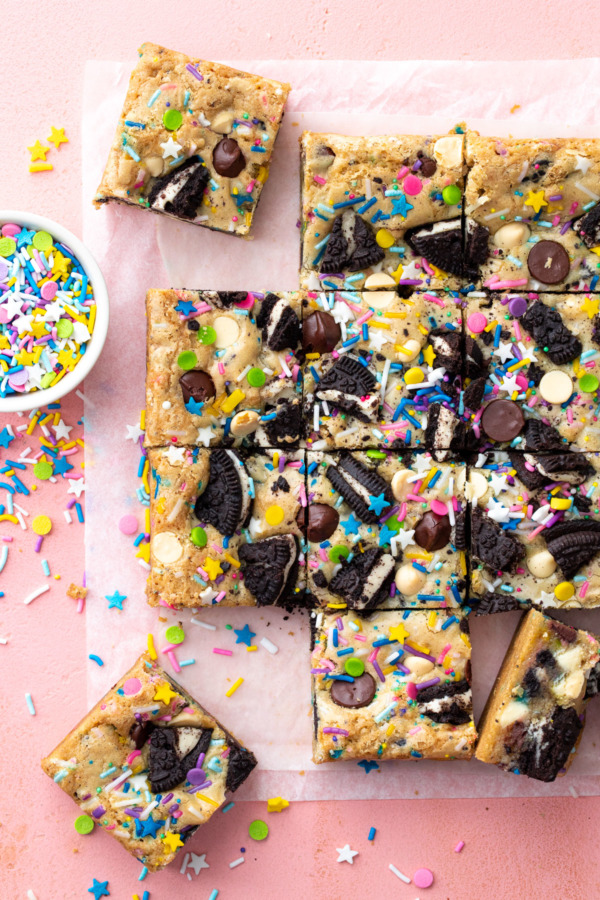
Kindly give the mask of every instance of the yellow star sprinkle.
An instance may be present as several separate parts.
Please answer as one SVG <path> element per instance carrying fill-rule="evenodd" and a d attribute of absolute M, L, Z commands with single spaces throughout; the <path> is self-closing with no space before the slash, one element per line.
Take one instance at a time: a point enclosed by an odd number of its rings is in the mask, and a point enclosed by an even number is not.
<path fill-rule="evenodd" d="M 595 254 L 600 256 L 600 246 L 598 246 L 590 248 L 590 251 Z"/>
<path fill-rule="evenodd" d="M 68 139 L 64 133 L 64 128 L 57 129 L 51 126 L 51 135 L 46 139 L 55 145 L 57 150 L 62 143 L 67 143 Z"/>
<path fill-rule="evenodd" d="M 136 554 L 136 558 L 142 559 L 144 561 L 148 564 L 150 563 L 150 543 L 146 542 L 142 542 Z"/>
<path fill-rule="evenodd" d="M 59 252 L 56 252 L 52 269 L 52 275 L 56 278 L 63 279 L 67 277 L 68 273 L 69 260 Z"/>
<path fill-rule="evenodd" d="M 593 299 L 587 296 L 582 304 L 582 311 L 586 312 L 591 320 L 599 312 L 600 300 L 597 298 Z"/>
<path fill-rule="evenodd" d="M 391 273 L 393 278 L 396 283 L 398 283 L 401 278 L 402 278 L 403 268 L 402 264 L 399 264 L 397 268 L 394 272 Z"/>
<path fill-rule="evenodd" d="M 207 573 L 211 581 L 216 579 L 218 575 L 222 574 L 222 570 L 220 562 L 209 557 L 207 557 L 203 564 L 203 567 Z"/>
<path fill-rule="evenodd" d="M 162 684 L 157 689 L 153 699 L 160 702 L 164 703 L 165 705 L 169 705 L 172 699 L 176 698 L 178 694 L 170 689 L 168 682 L 167 684 L 166 682 Z"/>
<path fill-rule="evenodd" d="M 408 637 L 409 633 L 402 623 L 391 627 L 389 631 L 389 636 L 391 640 L 396 640 L 403 644 Z"/>
<path fill-rule="evenodd" d="M 179 847 L 183 846 L 183 842 L 180 837 L 179 833 L 169 832 L 162 839 L 163 843 L 167 846 L 170 852 L 175 852 Z"/>
<path fill-rule="evenodd" d="M 423 352 L 424 361 L 428 366 L 432 367 L 436 355 L 432 345 L 430 343 Z"/>
<path fill-rule="evenodd" d="M 267 802 L 268 804 L 268 812 L 280 812 L 285 808 L 289 807 L 289 802 L 281 797 L 276 797 L 272 798 L 269 798 Z"/>
<path fill-rule="evenodd" d="M 31 155 L 31 161 L 41 160 L 46 161 L 46 155 L 50 148 L 46 147 L 41 144 L 39 140 L 37 140 L 33 146 L 27 148 Z"/>
<path fill-rule="evenodd" d="M 529 191 L 527 196 L 524 201 L 524 205 L 531 206 L 536 214 L 540 211 L 542 207 L 548 205 L 544 198 L 544 191 L 542 190 L 537 192 Z"/>

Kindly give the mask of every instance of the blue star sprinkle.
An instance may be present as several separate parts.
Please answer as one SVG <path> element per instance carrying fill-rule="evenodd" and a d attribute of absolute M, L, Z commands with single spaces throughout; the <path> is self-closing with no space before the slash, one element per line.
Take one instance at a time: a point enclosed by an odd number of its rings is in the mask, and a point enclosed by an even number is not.
<path fill-rule="evenodd" d="M 378 517 L 382 515 L 383 509 L 391 505 L 385 498 L 383 490 L 380 495 L 376 496 L 373 495 L 369 495 L 369 509 L 375 512 Z"/>
<path fill-rule="evenodd" d="M 123 601 L 127 599 L 127 595 L 120 595 L 117 589 L 113 595 L 105 595 L 105 597 L 109 602 L 108 609 L 117 608 L 121 610 L 123 609 Z"/>
<path fill-rule="evenodd" d="M 99 898 L 111 895 L 108 889 L 108 880 L 103 882 L 99 882 L 94 877 L 92 887 L 88 888 L 88 892 L 94 895 L 95 900 L 99 900 Z"/>
<path fill-rule="evenodd" d="M 405 195 L 392 199 L 392 210 L 391 215 L 400 215 L 404 218 L 406 218 L 409 211 L 415 207 L 409 203 Z"/>
<path fill-rule="evenodd" d="M 60 474 L 64 477 L 67 472 L 73 469 L 73 467 L 68 461 L 66 457 L 60 457 L 54 460 L 54 469 L 53 474 L 56 475 Z"/>
<path fill-rule="evenodd" d="M 371 770 L 375 769 L 376 770 L 380 768 L 377 762 L 368 760 L 363 760 L 358 763 L 358 766 L 363 767 L 367 775 Z"/>
<path fill-rule="evenodd" d="M 164 825 L 166 820 L 155 820 L 150 816 L 149 818 L 143 821 L 139 819 L 135 819 L 136 837 L 140 838 L 150 836 L 156 838 L 157 833 Z"/>
<path fill-rule="evenodd" d="M 353 513 L 351 512 L 347 520 L 339 522 L 341 525 L 346 535 L 355 534 L 359 533 L 358 529 L 360 524 L 359 520 L 355 518 Z"/>
<path fill-rule="evenodd" d="M 247 646 L 251 646 L 252 639 L 255 635 L 249 628 L 248 623 L 241 629 L 234 629 L 236 636 L 236 644 L 244 644 Z"/>
<path fill-rule="evenodd" d="M 9 445 L 14 439 L 10 434 L 5 426 L 0 433 L 0 444 L 3 448 L 7 449 Z"/>
<path fill-rule="evenodd" d="M 383 546 L 389 543 L 391 538 L 397 533 L 384 524 L 380 530 L 379 535 L 379 546 Z"/>
<path fill-rule="evenodd" d="M 192 397 L 185 403 L 186 410 L 191 414 L 196 415 L 202 415 L 204 404 L 203 402 L 198 402 Z"/>
<path fill-rule="evenodd" d="M 189 301 L 180 300 L 175 307 L 175 310 L 184 316 L 188 316 L 196 311 L 196 307 L 194 306 L 193 302 Z"/>

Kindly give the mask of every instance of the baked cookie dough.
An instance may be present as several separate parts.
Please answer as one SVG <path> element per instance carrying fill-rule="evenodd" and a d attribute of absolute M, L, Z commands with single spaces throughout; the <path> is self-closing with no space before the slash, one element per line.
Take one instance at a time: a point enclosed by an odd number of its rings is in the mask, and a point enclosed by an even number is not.
<path fill-rule="evenodd" d="M 547 782 L 553 781 L 566 770 L 573 760 L 583 730 L 585 702 L 598 691 L 598 665 L 600 646 L 596 637 L 585 631 L 575 629 L 531 609 L 523 618 L 510 646 L 479 723 L 479 737 L 475 757 L 483 762 L 497 764 L 501 769 Z"/>
<path fill-rule="evenodd" d="M 477 736 L 472 714 L 469 628 L 467 620 L 459 611 L 412 611 L 403 612 L 381 611 L 362 617 L 354 613 L 313 613 L 313 646 L 312 659 L 314 728 L 313 759 L 315 763 L 349 759 L 470 759 Z"/>
<path fill-rule="evenodd" d="M 299 356 L 301 349 L 301 297 L 299 293 L 272 293 L 165 290 L 148 290 L 147 298 L 146 447 L 172 444 L 213 446 L 228 445 L 254 445 L 288 448 L 298 445 L 302 432 L 302 389 Z"/>
<path fill-rule="evenodd" d="M 404 299 L 393 286 L 382 291 L 309 293 L 303 300 L 304 392 L 304 415 L 307 447 L 314 450 L 340 448 L 358 449 L 371 447 L 394 448 L 417 447 L 435 452 L 440 461 L 448 458 L 463 446 L 464 426 L 458 414 L 460 398 L 462 364 L 462 314 L 458 297 L 450 293 L 418 292 Z"/>
<path fill-rule="evenodd" d="M 177 608 L 219 605 L 228 606 L 268 605 L 301 602 L 304 596 L 304 570 L 299 538 L 303 535 L 296 519 L 306 502 L 302 452 L 260 451 L 250 454 L 224 448 L 211 450 L 171 446 L 149 451 L 151 496 L 150 505 L 151 527 L 150 558 L 151 569 L 147 584 L 147 600 L 152 607 L 161 604 Z"/>
<path fill-rule="evenodd" d="M 208 61 L 195 59 L 152 43 L 145 43 L 140 47 L 138 64 L 133 72 L 105 170 L 94 200 L 95 205 L 116 201 L 147 209 L 204 227 L 239 235 L 248 235 L 259 198 L 269 173 L 269 166 L 290 86 Z"/>
<path fill-rule="evenodd" d="M 466 268 L 462 245 L 461 213 L 465 171 L 464 136 L 460 125 L 449 135 L 356 137 L 306 132 L 301 135 L 302 245 L 301 286 L 313 290 L 401 287 L 409 290 L 458 286 Z"/>
<path fill-rule="evenodd" d="M 479 612 L 497 612 L 529 605 L 545 608 L 590 608 L 600 606 L 600 453 L 564 452 L 555 453 L 539 452 L 496 452 L 481 455 L 469 472 L 465 493 L 471 509 L 471 591 L 473 603 L 479 597 Z"/>
<path fill-rule="evenodd" d="M 127 851 L 152 871 L 161 869 L 173 860 L 178 850 L 223 803 L 227 793 L 234 791 L 244 782 L 256 764 L 255 756 L 247 749 L 163 670 L 149 654 L 145 652 L 120 680 L 42 762 L 42 769 L 79 805 L 84 829 L 102 828 L 122 844 Z"/>
<path fill-rule="evenodd" d="M 307 452 L 307 507 L 303 510 L 307 531 L 307 587 L 312 601 L 331 610 L 387 608 L 430 608 L 459 606 L 464 599 L 467 569 L 465 555 L 466 544 L 464 483 L 466 474 L 465 463 L 437 463 L 429 454 L 367 452 L 337 453 Z"/>
<path fill-rule="evenodd" d="M 597 253 L 600 243 L 600 141 L 591 139 L 522 139 L 483 137 L 474 131 L 468 131 L 466 142 L 466 161 L 469 166 L 465 191 L 466 243 L 472 242 L 476 249 L 474 283 L 495 290 L 595 290 L 600 276 L 600 259 Z"/>

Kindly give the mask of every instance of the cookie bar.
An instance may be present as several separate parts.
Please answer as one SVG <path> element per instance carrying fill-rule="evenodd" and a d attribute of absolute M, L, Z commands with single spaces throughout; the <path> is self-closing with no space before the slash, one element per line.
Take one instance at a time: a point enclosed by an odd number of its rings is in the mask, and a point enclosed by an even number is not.
<path fill-rule="evenodd" d="M 471 585 L 472 599 L 481 598 L 478 612 L 497 612 L 529 605 L 545 608 L 588 608 L 600 606 L 600 453 L 568 452 L 497 452 L 482 456 L 470 470 L 465 492 L 471 504 Z"/>
<path fill-rule="evenodd" d="M 460 400 L 462 357 L 462 313 L 453 294 L 415 293 L 408 298 L 401 297 L 396 289 L 379 291 L 308 293 L 303 302 L 303 344 L 306 356 L 303 368 L 306 445 L 309 449 L 357 448 L 378 446 L 385 448 L 419 447 L 434 451 L 441 461 L 463 446 L 464 426 L 458 414 Z"/>
<path fill-rule="evenodd" d="M 524 615 L 512 641 L 479 723 L 479 737 L 475 757 L 483 762 L 495 764 L 505 770 L 549 783 L 566 770 L 572 761 L 583 730 L 585 704 L 590 695 L 597 692 L 597 673 L 595 669 L 600 658 L 600 644 L 595 636 L 563 624 L 532 609 Z"/>
<path fill-rule="evenodd" d="M 115 200 L 216 230 L 241 235 L 248 235 L 256 207 L 269 173 L 269 166 L 290 86 L 208 61 L 195 59 L 151 43 L 145 43 L 140 47 L 138 64 L 133 72 L 105 170 L 94 200 L 95 206 Z"/>
<path fill-rule="evenodd" d="M 463 133 L 458 125 L 456 132 L 441 136 L 384 136 L 360 137 L 304 132 L 301 137 L 302 241 L 301 286 L 313 290 L 392 286 L 396 284 L 409 289 L 415 286 L 423 289 L 458 285 L 464 271 L 461 220 L 465 167 Z"/>
<path fill-rule="evenodd" d="M 298 354 L 301 350 L 301 301 L 298 293 L 275 293 L 149 290 L 147 300 L 146 445 L 151 447 L 171 444 L 218 446 L 223 444 L 272 446 L 286 448 L 298 445 L 302 432 L 302 387 Z"/>
<path fill-rule="evenodd" d="M 305 578 L 299 575 L 301 530 L 297 521 L 302 506 L 306 504 L 302 454 L 298 452 L 260 451 L 250 454 L 223 448 L 211 450 L 172 446 L 148 451 L 151 470 L 151 514 L 150 573 L 147 584 L 147 596 L 150 606 L 165 604 L 174 608 L 220 605 L 241 606 L 282 604 L 303 599 Z"/>
<path fill-rule="evenodd" d="M 172 861 L 178 850 L 212 815 L 224 801 L 227 793 L 234 791 L 245 781 L 257 763 L 254 755 L 247 749 L 145 653 L 123 677 L 42 762 L 42 768 L 80 807 L 84 828 L 102 827 L 150 870 L 159 870 Z"/>
<path fill-rule="evenodd" d="M 600 332 L 599 297 L 589 294 L 492 293 L 488 296 L 477 295 L 468 298 L 464 312 L 466 324 L 466 365 L 463 407 L 469 422 L 468 443 L 473 446 L 511 446 L 525 449 L 529 441 L 529 432 L 550 424 L 556 431 L 553 446 L 544 449 L 561 449 L 564 442 L 589 451 L 600 450 L 600 424 L 598 418 L 600 403 Z"/>
<path fill-rule="evenodd" d="M 312 663 L 314 728 L 313 761 L 319 763 L 340 759 L 404 759 L 408 758 L 467 759 L 472 756 L 476 735 L 472 712 L 469 629 L 467 620 L 460 612 L 411 610 L 403 612 L 381 611 L 364 618 L 353 613 L 328 614 L 322 612 L 314 614 Z"/>
<path fill-rule="evenodd" d="M 476 272 L 474 282 L 494 290 L 516 289 L 537 290 L 595 290 L 600 276 L 600 261 L 597 252 L 600 236 L 600 141 L 576 139 L 522 139 L 483 137 L 469 130 L 466 141 L 466 160 L 469 167 L 465 191 L 466 239 L 476 245 Z"/>
<path fill-rule="evenodd" d="M 466 545 L 464 485 L 466 472 L 464 463 L 437 463 L 429 454 L 393 453 L 384 454 L 379 451 L 330 453 L 308 451 L 307 456 L 307 505 L 305 510 L 307 533 L 307 587 L 315 602 L 330 609 L 356 609 L 457 606 L 463 602 L 466 585 Z"/>

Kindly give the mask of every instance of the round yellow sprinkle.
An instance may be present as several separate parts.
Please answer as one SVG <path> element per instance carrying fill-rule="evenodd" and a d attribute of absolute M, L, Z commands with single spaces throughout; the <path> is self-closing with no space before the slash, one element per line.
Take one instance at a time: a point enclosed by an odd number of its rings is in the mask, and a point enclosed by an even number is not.
<path fill-rule="evenodd" d="M 378 245 L 384 249 L 388 249 L 390 247 L 394 245 L 395 239 L 391 232 L 384 228 L 377 230 L 376 237 L 376 241 Z"/>
<path fill-rule="evenodd" d="M 572 503 L 571 499 L 561 498 L 553 498 L 550 504 L 553 509 L 561 510 L 565 510 L 570 508 Z"/>
<path fill-rule="evenodd" d="M 417 367 L 412 367 L 406 371 L 404 377 L 405 383 L 410 384 L 418 384 L 424 380 L 424 374 L 421 368 Z"/>
<path fill-rule="evenodd" d="M 265 513 L 265 518 L 267 522 L 270 526 L 277 526 L 283 521 L 284 517 L 284 510 L 280 506 L 275 504 L 268 507 Z"/>
<path fill-rule="evenodd" d="M 34 533 L 41 536 L 46 535 L 52 530 L 52 521 L 48 516 L 42 515 L 37 515 L 32 522 L 32 529 Z"/>
<path fill-rule="evenodd" d="M 569 582 L 562 582 L 555 587 L 554 591 L 556 598 L 562 602 L 568 601 L 574 594 L 575 592 L 574 586 Z"/>

